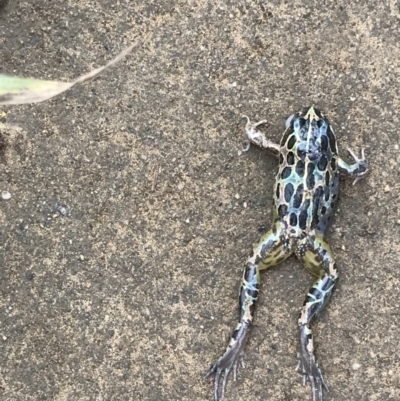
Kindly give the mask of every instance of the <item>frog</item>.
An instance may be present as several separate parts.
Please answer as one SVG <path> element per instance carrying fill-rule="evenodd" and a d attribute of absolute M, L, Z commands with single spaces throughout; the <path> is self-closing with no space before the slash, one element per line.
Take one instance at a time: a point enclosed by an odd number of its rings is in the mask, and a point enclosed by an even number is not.
<path fill-rule="evenodd" d="M 339 177 L 341 171 L 355 178 L 353 185 L 369 171 L 369 165 L 365 158 L 365 150 L 362 148 L 360 159 L 350 148 L 348 151 L 354 160 L 354 164 L 347 164 L 339 155 L 336 137 L 328 118 L 317 108 L 313 106 L 304 108 L 286 119 L 286 128 L 279 144 L 272 142 L 257 128 L 267 122 L 264 120 L 254 123 L 246 116 L 245 134 L 247 135 L 243 151 L 248 151 L 251 143 L 274 152 L 279 156 L 279 166 L 273 191 L 272 226 L 254 245 L 250 256 L 245 265 L 239 291 L 239 303 L 240 317 L 225 352 L 209 370 L 206 377 L 215 374 L 214 391 L 214 401 L 223 400 L 229 375 L 233 370 L 233 378 L 236 382 L 239 361 L 244 368 L 243 356 L 247 338 L 253 321 L 255 308 L 260 290 L 260 272 L 281 263 L 294 254 L 316 280 L 306 295 L 298 320 L 299 340 L 298 364 L 296 368 L 303 375 L 302 385 L 310 382 L 313 401 L 323 401 L 323 394 L 328 388 L 314 354 L 314 341 L 311 324 L 314 319 L 326 306 L 339 277 L 334 255 L 324 236 L 338 201 L 339 193 Z"/>

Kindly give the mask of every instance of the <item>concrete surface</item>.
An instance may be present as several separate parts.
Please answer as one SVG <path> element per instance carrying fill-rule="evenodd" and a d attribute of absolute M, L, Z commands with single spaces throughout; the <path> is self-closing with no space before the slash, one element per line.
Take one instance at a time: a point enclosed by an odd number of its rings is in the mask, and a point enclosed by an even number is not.
<path fill-rule="evenodd" d="M 330 389 L 324 400 L 400 400 L 399 313 L 400 157 L 399 153 L 400 7 L 397 1 L 206 1 L 111 1 L 14 0 L 0 10 L 1 72 L 47 79 L 70 80 L 110 60 L 129 43 L 140 37 L 143 45 L 114 68 L 93 81 L 43 104 L 2 108 L 7 114 L 6 122 L 22 127 L 22 131 L 0 132 L 0 190 L 10 191 L 12 199 L 0 201 L 0 400 L 171 400 L 212 401 L 213 380 L 202 379 L 208 368 L 222 353 L 237 319 L 237 289 L 243 265 L 252 244 L 270 223 L 271 193 L 277 162 L 273 156 L 253 147 L 249 153 L 239 156 L 243 134 L 242 114 L 269 121 L 266 129 L 271 139 L 279 140 L 286 116 L 312 103 L 326 112 L 334 125 L 344 159 L 351 160 L 344 150 L 350 145 L 357 153 L 364 146 L 373 171 L 355 186 L 343 177 L 340 204 L 328 234 L 342 276 L 329 305 L 314 325 L 317 356 Z M 297 317 L 307 290 L 313 280 L 293 257 L 282 265 L 263 274 L 261 296 L 245 358 L 246 369 L 240 369 L 238 382 L 229 382 L 226 400 L 310 401 L 310 386 L 303 387 L 296 367 Z"/>

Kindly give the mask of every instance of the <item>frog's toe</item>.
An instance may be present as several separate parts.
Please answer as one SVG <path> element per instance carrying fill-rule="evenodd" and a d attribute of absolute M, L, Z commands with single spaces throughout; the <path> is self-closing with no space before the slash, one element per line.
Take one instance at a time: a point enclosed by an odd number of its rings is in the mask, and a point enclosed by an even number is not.
<path fill-rule="evenodd" d="M 215 373 L 214 394 L 214 400 L 218 401 L 223 399 L 226 387 L 226 386 L 230 372 L 233 370 L 233 380 L 236 381 L 238 364 L 240 361 L 243 368 L 244 367 L 243 358 L 245 343 L 245 339 L 249 325 L 242 323 L 237 330 L 234 339 L 233 337 L 225 353 L 210 369 L 206 376 L 207 377 Z M 220 386 L 221 376 L 223 376 L 222 382 L 222 386 Z M 219 390 L 221 387 L 221 396 L 219 396 Z"/>
<path fill-rule="evenodd" d="M 206 376 L 206 379 L 209 375 L 215 374 L 214 391 L 214 400 L 217 401 L 222 400 L 224 396 L 229 375 L 232 369 L 233 371 L 233 380 L 236 381 L 238 364 L 240 359 L 242 367 L 244 367 L 242 356 L 239 349 L 239 353 L 235 350 L 231 348 L 220 358 L 216 364 L 212 365 L 209 371 Z M 219 392 L 221 380 L 221 376 L 223 376 L 221 390 L 221 396 L 219 396 Z"/>
<path fill-rule="evenodd" d="M 328 392 L 328 389 L 321 374 L 322 373 L 320 371 L 318 376 L 310 375 L 309 378 L 311 384 L 313 399 L 313 401 L 323 401 L 323 386 Z"/>
<path fill-rule="evenodd" d="M 348 148 L 348 151 L 355 161 L 357 163 L 364 162 L 366 161 L 365 156 L 365 148 L 362 148 L 361 151 L 361 158 L 357 158 L 359 157 L 353 152 L 351 148 Z"/>
<path fill-rule="evenodd" d="M 306 366 L 303 360 L 299 358 L 299 362 L 295 370 L 301 370 L 303 377 L 302 383 L 304 387 L 305 386 L 308 378 L 310 382 L 312 391 L 312 401 L 323 401 L 323 387 L 326 391 L 330 391 L 329 390 L 326 383 L 323 378 L 321 370 L 316 362 L 312 362 L 310 366 Z"/>
<path fill-rule="evenodd" d="M 214 393 L 214 397 L 215 401 L 218 401 L 223 399 L 225 394 L 226 386 L 229 374 L 230 374 L 231 368 L 232 367 L 222 368 L 217 365 L 214 365 L 210 370 L 209 374 L 215 373 Z M 219 390 L 221 379 L 221 375 L 223 376 L 223 380 L 221 390 L 221 395 L 219 398 Z M 236 379 L 236 364 L 233 366 L 234 370 L 234 382 Z"/>

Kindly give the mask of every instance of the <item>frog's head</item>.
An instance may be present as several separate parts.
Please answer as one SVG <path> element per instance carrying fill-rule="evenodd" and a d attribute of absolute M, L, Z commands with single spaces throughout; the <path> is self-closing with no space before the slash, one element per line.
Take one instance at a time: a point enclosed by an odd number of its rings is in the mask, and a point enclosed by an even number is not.
<path fill-rule="evenodd" d="M 296 137 L 306 145 L 307 152 L 311 152 L 309 157 L 316 157 L 316 150 L 321 149 L 326 152 L 329 141 L 330 150 L 337 155 L 336 139 L 332 129 L 328 120 L 321 111 L 311 106 L 306 108 L 291 116 L 286 121 L 286 128 L 289 133 L 295 133 Z"/>
<path fill-rule="evenodd" d="M 307 107 L 303 109 L 299 112 L 295 114 L 293 114 L 287 119 L 285 124 L 286 128 L 288 128 L 293 125 L 296 121 L 299 126 L 305 123 L 309 126 L 311 122 L 311 126 L 315 124 L 319 127 L 325 122 L 329 125 L 329 123 L 325 116 L 322 113 L 322 112 L 312 106 L 311 107 Z"/>

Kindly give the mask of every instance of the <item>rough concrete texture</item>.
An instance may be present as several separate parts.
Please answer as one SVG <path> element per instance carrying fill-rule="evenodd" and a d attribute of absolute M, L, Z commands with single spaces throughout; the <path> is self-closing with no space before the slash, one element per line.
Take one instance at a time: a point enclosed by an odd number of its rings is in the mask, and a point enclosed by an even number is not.
<path fill-rule="evenodd" d="M 325 111 L 334 125 L 343 157 L 351 161 L 345 150 L 349 145 L 358 153 L 363 146 L 373 169 L 367 178 L 354 185 L 343 177 L 340 203 L 328 235 L 341 271 L 340 282 L 329 304 L 314 324 L 316 353 L 330 389 L 323 400 L 400 400 L 399 288 L 400 230 L 399 200 L 400 10 L 398 1 L 217 1 L 33 0 L 12 2 L 0 10 L 1 72 L 47 79 L 70 80 L 107 62 L 138 37 L 143 44 L 114 68 L 90 82 L 42 104 L 1 108 L 8 116 L 4 120 L 23 129 L 0 133 L 0 190 L 11 192 L 11 200 L 0 200 L 0 400 L 168 400 L 213 401 L 213 379 L 203 379 L 208 367 L 222 354 L 237 319 L 237 290 L 243 266 L 252 244 L 269 225 L 276 158 L 253 146 L 248 154 L 239 155 L 243 137 L 243 113 L 255 120 L 267 118 L 267 135 L 276 142 L 283 132 L 285 117 L 311 103 Z M 313 280 L 294 257 L 263 274 L 260 300 L 245 357 L 246 369 L 240 369 L 237 382 L 229 381 L 226 400 L 310 401 L 310 386 L 303 387 L 296 367 L 297 317 L 307 290 Z"/>

